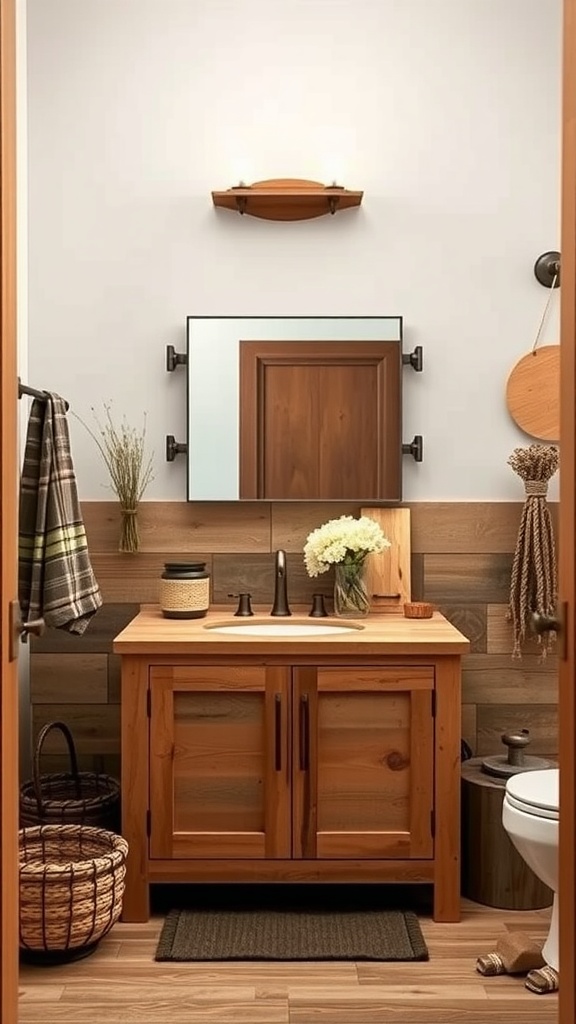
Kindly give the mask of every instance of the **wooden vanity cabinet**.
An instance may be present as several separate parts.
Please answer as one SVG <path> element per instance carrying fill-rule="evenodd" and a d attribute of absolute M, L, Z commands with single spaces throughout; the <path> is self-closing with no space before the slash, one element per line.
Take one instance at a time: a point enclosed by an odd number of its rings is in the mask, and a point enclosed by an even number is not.
<path fill-rule="evenodd" d="M 123 920 L 146 921 L 149 915 L 149 888 L 155 882 L 367 882 L 428 883 L 434 886 L 434 919 L 454 922 L 460 915 L 460 658 L 469 642 L 439 615 L 418 630 L 400 616 L 374 616 L 355 637 L 345 641 L 244 639 L 215 638 L 202 624 L 164 620 L 157 609 L 142 611 L 113 644 L 122 659 L 122 832 L 129 844 Z"/>
<path fill-rule="evenodd" d="M 433 669 L 337 667 L 205 666 L 153 666 L 150 670 L 150 858 L 282 859 L 431 858 L 433 854 Z"/>

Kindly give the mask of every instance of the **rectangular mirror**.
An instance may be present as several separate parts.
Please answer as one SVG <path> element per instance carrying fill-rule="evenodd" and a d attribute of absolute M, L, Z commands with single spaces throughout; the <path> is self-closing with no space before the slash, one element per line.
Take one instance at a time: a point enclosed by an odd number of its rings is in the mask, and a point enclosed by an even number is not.
<path fill-rule="evenodd" d="M 188 500 L 315 500 L 400 501 L 402 456 L 402 317 L 187 317 L 188 454 Z"/>

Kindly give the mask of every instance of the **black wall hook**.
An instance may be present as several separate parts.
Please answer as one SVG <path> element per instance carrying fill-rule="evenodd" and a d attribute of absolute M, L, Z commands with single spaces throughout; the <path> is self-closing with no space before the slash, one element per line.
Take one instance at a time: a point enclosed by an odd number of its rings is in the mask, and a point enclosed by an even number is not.
<path fill-rule="evenodd" d="M 557 251 L 548 251 L 539 256 L 534 265 L 534 273 L 539 283 L 548 288 L 556 288 L 560 287 L 561 254 Z"/>

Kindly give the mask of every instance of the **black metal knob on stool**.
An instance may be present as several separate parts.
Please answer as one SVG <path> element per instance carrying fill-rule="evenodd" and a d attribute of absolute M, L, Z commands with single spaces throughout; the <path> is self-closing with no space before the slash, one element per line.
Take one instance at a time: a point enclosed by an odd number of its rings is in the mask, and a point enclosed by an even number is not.
<path fill-rule="evenodd" d="M 530 742 L 530 735 L 528 729 L 523 729 L 516 733 L 507 733 L 502 735 L 502 742 L 508 747 L 507 763 L 516 766 L 525 765 L 525 760 L 523 750 Z"/>

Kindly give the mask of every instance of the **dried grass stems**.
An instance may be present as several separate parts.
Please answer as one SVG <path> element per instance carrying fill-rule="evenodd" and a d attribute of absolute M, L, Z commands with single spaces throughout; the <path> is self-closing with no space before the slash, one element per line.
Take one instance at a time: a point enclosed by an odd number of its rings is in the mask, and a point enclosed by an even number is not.
<path fill-rule="evenodd" d="M 104 403 L 105 420 L 102 424 L 92 406 L 91 411 L 98 428 L 98 435 L 81 418 L 77 417 L 94 440 L 98 448 L 110 475 L 112 488 L 119 500 L 122 518 L 119 551 L 133 553 L 139 550 L 139 536 L 137 518 L 137 510 L 138 504 L 146 488 L 153 478 L 153 453 L 146 457 L 145 449 L 146 437 L 146 412 L 143 416 L 143 425 L 141 431 L 129 426 L 124 417 L 119 427 L 114 423 L 110 404 Z"/>
<path fill-rule="evenodd" d="M 528 634 L 532 632 L 532 616 L 534 612 L 552 617 L 555 613 L 557 598 L 557 568 L 554 536 L 550 513 L 546 500 L 548 482 L 557 470 L 559 459 L 559 450 L 553 446 L 534 444 L 526 448 L 515 448 L 507 462 L 525 483 L 526 498 L 522 512 L 512 570 L 508 619 L 512 621 L 513 631 L 513 657 L 520 658 L 522 645 Z M 548 653 L 556 633 L 549 632 L 538 636 L 543 658 Z"/>

